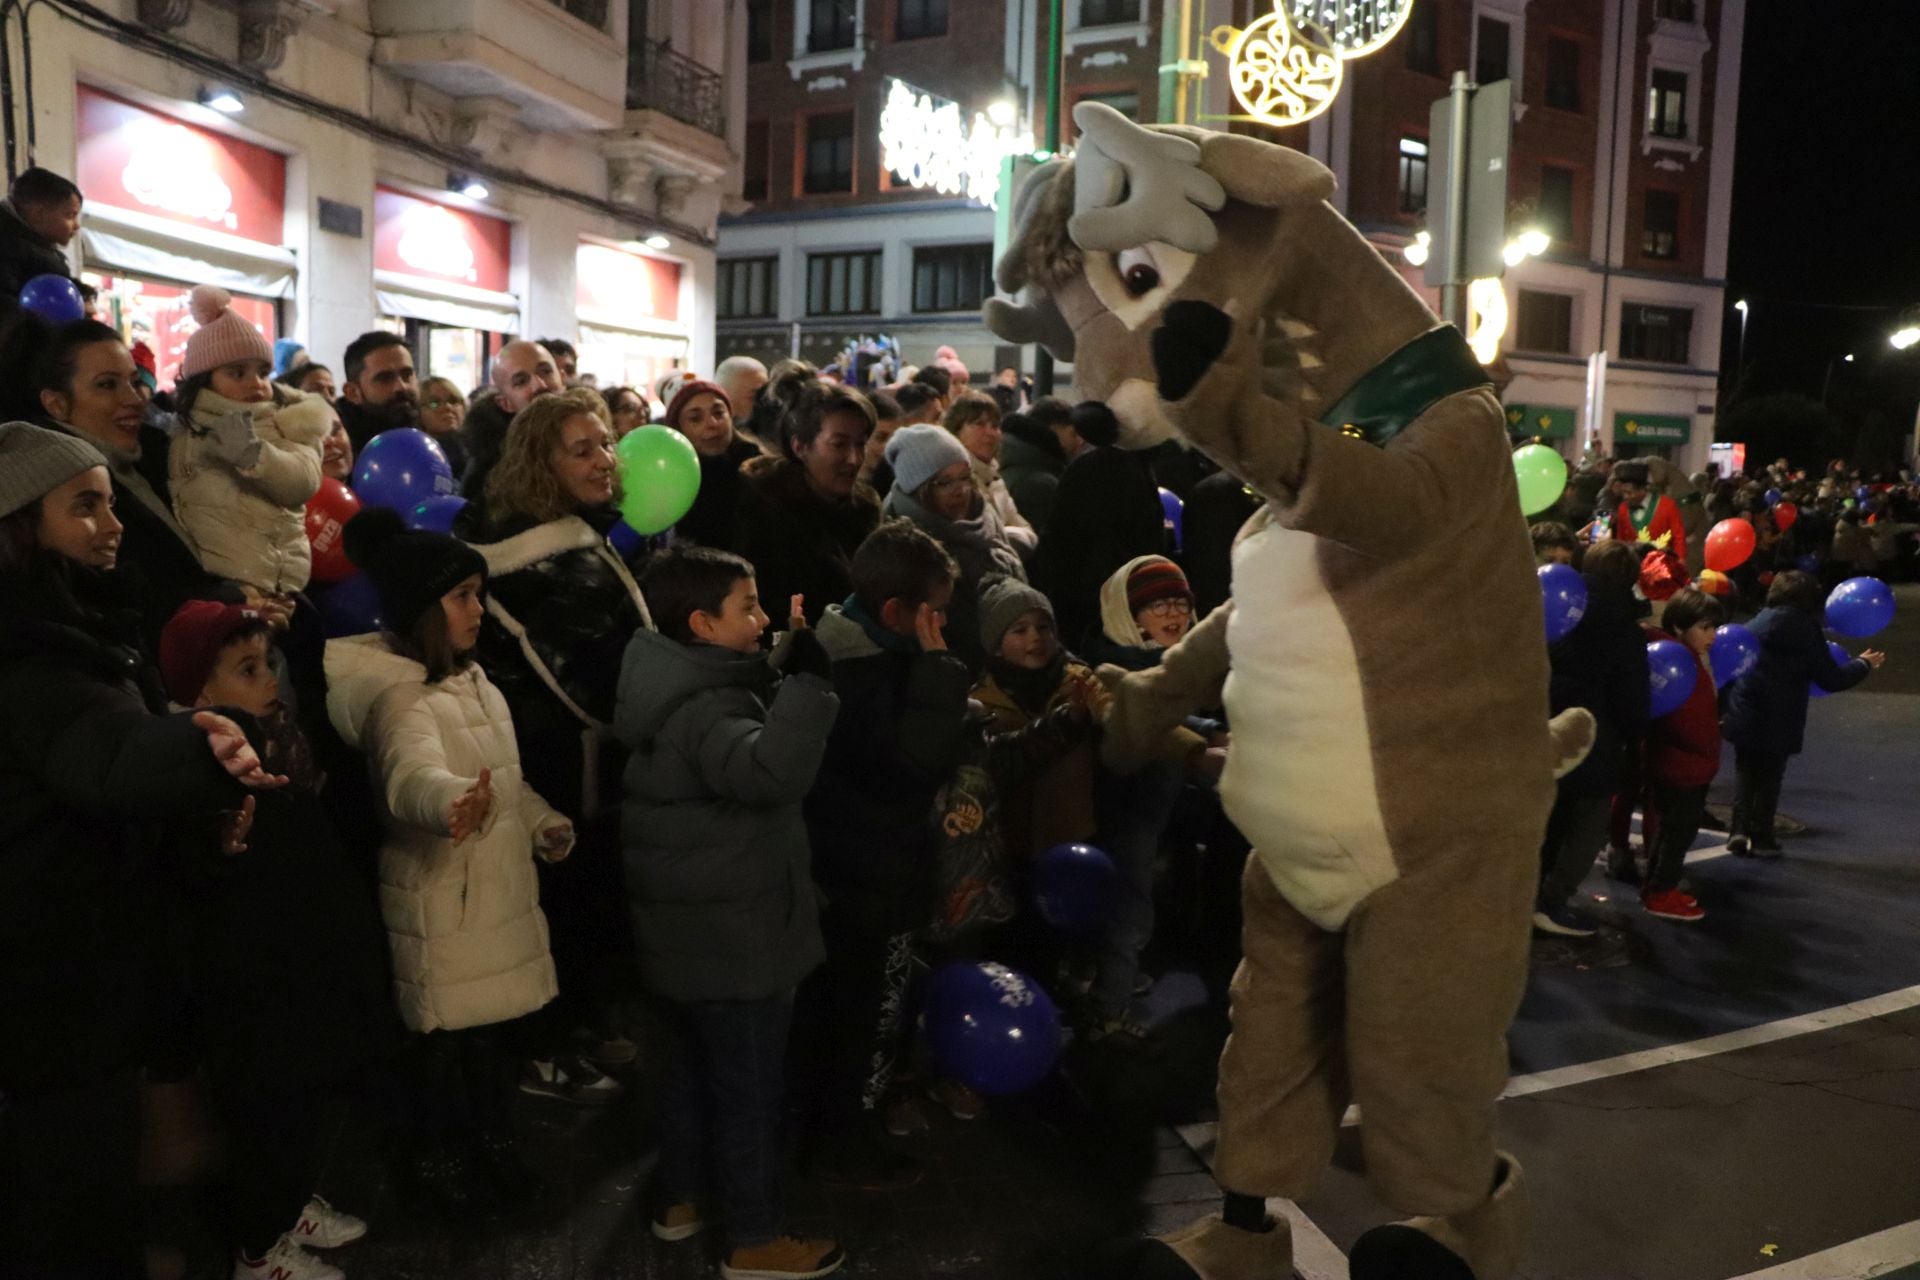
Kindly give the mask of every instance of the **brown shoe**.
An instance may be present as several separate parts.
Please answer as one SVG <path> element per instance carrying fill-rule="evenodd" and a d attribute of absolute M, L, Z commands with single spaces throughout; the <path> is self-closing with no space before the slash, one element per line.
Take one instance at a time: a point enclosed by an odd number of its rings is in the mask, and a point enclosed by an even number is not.
<path fill-rule="evenodd" d="M 721 1262 L 720 1273 L 724 1280 L 804 1280 L 828 1275 L 839 1270 L 845 1261 L 843 1252 L 834 1241 L 783 1236 L 765 1244 L 733 1248 Z"/>
<path fill-rule="evenodd" d="M 650 1223 L 651 1234 L 664 1242 L 675 1242 L 690 1238 L 703 1230 L 706 1224 L 697 1205 L 689 1201 L 668 1206 L 662 1211 L 654 1215 Z"/>

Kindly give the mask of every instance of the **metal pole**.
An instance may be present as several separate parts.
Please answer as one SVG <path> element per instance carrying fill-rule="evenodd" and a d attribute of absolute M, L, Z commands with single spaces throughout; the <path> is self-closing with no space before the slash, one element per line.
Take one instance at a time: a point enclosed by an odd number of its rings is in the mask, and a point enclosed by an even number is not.
<path fill-rule="evenodd" d="M 1447 277 L 1442 287 L 1442 318 L 1464 332 L 1467 326 L 1466 282 L 1461 275 L 1466 243 L 1466 202 L 1468 179 L 1468 122 L 1472 85 L 1465 71 L 1455 71 L 1450 86 L 1449 147 L 1446 198 L 1448 244 L 1442 247 L 1446 255 Z"/>
<path fill-rule="evenodd" d="M 1046 81 L 1046 118 L 1043 149 L 1051 155 L 1060 151 L 1061 139 L 1060 71 L 1063 18 L 1063 0 L 1049 0 Z M 1054 389 L 1054 359 L 1044 346 L 1036 346 L 1034 377 L 1036 397 L 1052 394 Z"/>

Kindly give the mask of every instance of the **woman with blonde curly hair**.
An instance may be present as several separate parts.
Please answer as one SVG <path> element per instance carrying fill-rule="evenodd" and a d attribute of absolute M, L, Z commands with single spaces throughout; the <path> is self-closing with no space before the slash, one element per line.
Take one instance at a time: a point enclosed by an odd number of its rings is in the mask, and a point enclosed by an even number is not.
<path fill-rule="evenodd" d="M 636 580 L 606 536 L 619 518 L 613 429 L 604 399 L 589 388 L 539 396 L 513 418 L 487 484 L 455 522 L 454 532 L 481 553 L 489 567 L 488 595 L 478 651 L 481 664 L 508 701 L 528 783 L 573 821 L 580 840 L 567 863 L 542 868 L 541 903 L 547 913 L 567 1029 L 592 1028 L 569 1053 L 528 1063 L 522 1089 L 581 1103 L 609 1102 L 622 1088 L 583 1059 L 624 1066 L 636 1053 L 607 1016 L 615 1002 L 607 980 L 630 949 L 619 865 L 618 798 L 625 753 L 609 730 L 622 658 L 633 632 L 650 625 Z"/>

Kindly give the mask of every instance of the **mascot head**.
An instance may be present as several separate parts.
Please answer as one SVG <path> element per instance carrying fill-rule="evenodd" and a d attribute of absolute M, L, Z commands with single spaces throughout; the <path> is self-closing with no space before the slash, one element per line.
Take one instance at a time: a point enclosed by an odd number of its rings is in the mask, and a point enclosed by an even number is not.
<path fill-rule="evenodd" d="M 1141 128 L 1105 104 L 1086 102 L 1073 110 L 1081 136 L 1074 158 L 1051 161 L 1032 172 L 1015 196 L 1013 241 L 996 266 L 996 284 L 1014 300 L 989 299 L 984 320 L 997 336 L 1014 343 L 1036 342 L 1073 367 L 1076 393 L 1111 408 L 1123 447 L 1146 448 L 1174 435 L 1160 402 L 1163 394 L 1196 382 L 1236 333 L 1258 342 L 1264 392 L 1316 415 L 1388 354 L 1437 323 L 1417 294 L 1328 203 L 1335 182 L 1328 169 L 1300 152 L 1245 136 L 1174 126 Z M 1156 368 L 1151 339 L 1162 325 L 1195 326 L 1210 336 L 1189 348 L 1191 369 Z"/>

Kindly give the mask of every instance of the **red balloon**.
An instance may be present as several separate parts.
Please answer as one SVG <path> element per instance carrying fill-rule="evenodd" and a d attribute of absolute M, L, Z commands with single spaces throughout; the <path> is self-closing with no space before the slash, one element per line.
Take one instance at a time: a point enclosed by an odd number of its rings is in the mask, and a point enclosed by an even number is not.
<path fill-rule="evenodd" d="M 1794 503 L 1784 500 L 1773 507 L 1773 515 L 1776 527 L 1783 532 L 1792 527 L 1798 517 L 1798 508 Z"/>
<path fill-rule="evenodd" d="M 360 500 L 340 481 L 327 477 L 322 479 L 319 489 L 306 505 L 305 529 L 311 548 L 312 564 L 311 579 L 320 583 L 337 583 L 352 575 L 357 569 L 346 556 L 343 535 L 344 526 L 362 507 Z"/>
<path fill-rule="evenodd" d="M 1711 529 L 1706 539 L 1705 560 L 1708 568 L 1724 573 L 1732 570 L 1746 561 L 1754 551 L 1755 537 L 1753 527 L 1746 520 L 1731 518 L 1720 522 Z"/>

